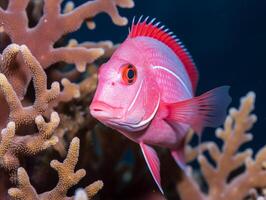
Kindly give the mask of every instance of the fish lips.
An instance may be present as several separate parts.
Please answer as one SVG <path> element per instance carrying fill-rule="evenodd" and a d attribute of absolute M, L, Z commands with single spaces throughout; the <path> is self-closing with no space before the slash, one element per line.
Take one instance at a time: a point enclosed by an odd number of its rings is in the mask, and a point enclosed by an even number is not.
<path fill-rule="evenodd" d="M 89 108 L 91 115 L 100 121 L 108 121 L 112 119 L 121 119 L 122 117 L 123 108 L 114 107 L 109 105 L 104 102 L 100 101 L 93 101 Z"/>

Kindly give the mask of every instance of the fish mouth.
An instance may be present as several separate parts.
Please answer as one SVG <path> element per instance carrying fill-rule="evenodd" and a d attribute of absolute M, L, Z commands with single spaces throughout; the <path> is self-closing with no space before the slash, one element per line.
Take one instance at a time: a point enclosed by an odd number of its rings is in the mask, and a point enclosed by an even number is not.
<path fill-rule="evenodd" d="M 123 108 L 119 107 L 114 107 L 101 101 L 94 101 L 90 106 L 89 108 L 91 115 L 97 119 L 101 120 L 99 121 L 105 120 L 103 121 L 110 120 L 115 120 L 120 119 L 122 118 L 122 114 Z"/>

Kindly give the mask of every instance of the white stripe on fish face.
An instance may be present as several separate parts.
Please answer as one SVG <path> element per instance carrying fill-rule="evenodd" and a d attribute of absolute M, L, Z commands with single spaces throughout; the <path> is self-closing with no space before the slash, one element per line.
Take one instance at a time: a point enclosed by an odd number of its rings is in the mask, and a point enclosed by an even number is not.
<path fill-rule="evenodd" d="M 160 104 L 160 95 L 159 95 L 157 103 L 155 108 L 152 114 L 145 120 L 143 120 L 136 124 L 130 124 L 130 127 L 136 129 L 143 127 L 149 124 L 152 119 L 153 119 L 157 112 Z"/>
<path fill-rule="evenodd" d="M 177 74 L 165 67 L 161 66 L 154 66 L 151 68 L 156 69 L 158 69 L 163 70 L 174 76 L 182 85 L 185 89 L 188 94 L 191 94 L 191 92 L 187 86 L 184 82 Z"/>
<path fill-rule="evenodd" d="M 152 120 L 156 114 L 159 108 L 160 102 L 160 97 L 159 95 L 158 100 L 156 106 L 154 110 L 150 116 L 145 120 L 142 119 L 142 120 L 137 123 L 124 122 L 118 121 L 111 121 L 112 124 L 116 127 L 118 127 L 118 129 L 122 127 L 126 130 L 131 132 L 135 132 L 140 131 L 147 127 Z"/>
<path fill-rule="evenodd" d="M 143 79 L 138 90 L 135 97 L 134 98 L 127 111 L 129 112 L 135 104 L 136 101 L 142 88 L 143 83 Z"/>

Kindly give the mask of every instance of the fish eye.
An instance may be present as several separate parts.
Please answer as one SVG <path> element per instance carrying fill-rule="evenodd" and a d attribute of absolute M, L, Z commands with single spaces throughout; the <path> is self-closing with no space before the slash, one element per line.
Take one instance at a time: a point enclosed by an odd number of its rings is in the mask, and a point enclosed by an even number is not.
<path fill-rule="evenodd" d="M 122 71 L 122 79 L 125 84 L 130 85 L 134 83 L 136 81 L 137 77 L 137 70 L 135 66 L 131 64 L 126 64 L 124 65 L 123 65 L 121 69 Z"/>

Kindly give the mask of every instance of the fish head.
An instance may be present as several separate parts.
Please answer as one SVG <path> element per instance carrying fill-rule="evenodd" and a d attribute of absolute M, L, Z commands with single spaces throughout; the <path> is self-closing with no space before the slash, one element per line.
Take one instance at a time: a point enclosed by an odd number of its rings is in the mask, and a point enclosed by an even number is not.
<path fill-rule="evenodd" d="M 152 67 L 147 66 L 144 53 L 133 41 L 126 41 L 118 48 L 109 61 L 101 66 L 98 71 L 98 83 L 95 95 L 90 106 L 90 111 L 93 116 L 104 124 L 113 128 L 121 132 L 136 132 L 145 129 L 149 124 L 155 115 L 158 109 L 160 101 L 160 97 L 156 79 L 153 75 Z"/>

